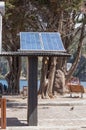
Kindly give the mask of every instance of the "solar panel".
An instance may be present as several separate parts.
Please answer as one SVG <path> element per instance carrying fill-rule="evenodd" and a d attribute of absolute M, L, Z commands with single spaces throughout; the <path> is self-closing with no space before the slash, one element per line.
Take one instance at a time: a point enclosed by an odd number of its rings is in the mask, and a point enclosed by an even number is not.
<path fill-rule="evenodd" d="M 29 32 L 21 32 L 20 35 L 20 50 L 41 50 L 41 46 L 40 42 L 39 33 Z"/>
<path fill-rule="evenodd" d="M 39 50 L 44 51 L 65 51 L 61 38 L 59 33 L 51 32 L 21 32 L 20 35 L 20 50 L 26 50 L 30 51 L 35 50 L 35 51 Z"/>
<path fill-rule="evenodd" d="M 65 51 L 62 41 L 60 37 L 60 34 L 58 33 L 41 33 L 43 44 L 44 46 L 44 50 L 54 50 L 61 51 Z"/>

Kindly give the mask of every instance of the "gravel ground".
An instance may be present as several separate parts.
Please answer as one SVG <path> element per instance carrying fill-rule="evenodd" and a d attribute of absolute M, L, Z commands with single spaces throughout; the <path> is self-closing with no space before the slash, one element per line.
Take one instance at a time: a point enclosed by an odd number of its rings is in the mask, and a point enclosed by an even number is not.
<path fill-rule="evenodd" d="M 34 127 L 28 126 L 27 123 L 27 98 L 24 98 L 20 96 L 5 96 L 7 100 L 7 107 L 6 111 L 7 119 L 7 130 L 86 130 L 86 95 L 85 93 L 83 99 L 76 95 L 73 96 L 73 98 L 70 98 L 68 94 L 63 95 L 65 96 L 57 96 L 56 98 L 50 99 L 38 99 L 38 126 Z"/>

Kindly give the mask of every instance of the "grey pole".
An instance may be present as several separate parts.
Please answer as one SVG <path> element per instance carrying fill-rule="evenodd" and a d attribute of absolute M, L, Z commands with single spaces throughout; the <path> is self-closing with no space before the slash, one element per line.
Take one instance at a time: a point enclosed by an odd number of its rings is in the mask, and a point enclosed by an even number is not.
<path fill-rule="evenodd" d="M 2 14 L 0 12 L 0 55 L 2 51 Z"/>
<path fill-rule="evenodd" d="M 2 51 L 2 17 L 5 13 L 5 2 L 1 1 L 0 2 L 0 55 Z"/>
<path fill-rule="evenodd" d="M 28 57 L 28 63 L 29 61 L 28 68 L 29 71 L 28 76 L 28 104 L 27 117 L 28 125 L 31 126 L 37 126 L 38 120 L 37 105 L 38 104 L 37 97 L 37 75 L 38 61 L 38 57 L 36 56 L 31 56 L 33 57 Z"/>

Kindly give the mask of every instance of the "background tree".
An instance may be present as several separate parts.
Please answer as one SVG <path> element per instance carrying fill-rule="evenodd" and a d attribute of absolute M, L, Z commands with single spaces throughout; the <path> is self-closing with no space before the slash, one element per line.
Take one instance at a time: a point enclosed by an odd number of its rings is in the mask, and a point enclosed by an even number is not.
<path fill-rule="evenodd" d="M 3 22 L 4 20 L 3 29 L 3 49 L 6 51 L 17 51 L 20 47 L 19 41 L 19 37 L 18 35 L 20 31 L 24 29 L 23 20 L 24 22 L 24 12 L 25 6 L 23 1 L 20 2 L 17 0 L 18 1 L 14 0 L 7 0 L 6 3 L 6 12 Z M 20 61 L 20 57 L 14 56 L 10 57 L 7 57 L 9 65 L 10 70 L 6 75 L 6 79 L 8 83 L 8 92 L 11 93 L 17 93 L 15 94 L 19 93 L 19 84 L 20 72 L 21 68 Z M 22 5 L 22 9 L 21 7 Z"/>
<path fill-rule="evenodd" d="M 54 83 L 56 69 L 62 69 L 64 72 L 66 76 L 66 80 L 67 82 L 72 74 L 73 74 L 75 66 L 77 66 L 78 60 L 80 56 L 81 52 L 82 42 L 84 35 L 84 28 L 85 22 L 81 21 L 83 22 L 80 27 L 76 28 L 75 29 L 75 25 L 81 12 L 80 13 L 80 8 L 79 8 L 82 1 L 83 0 L 66 0 L 62 1 L 58 0 L 36 0 L 38 1 L 32 0 L 26 0 L 22 1 L 18 0 L 7 0 L 6 3 L 6 14 L 4 19 L 3 30 L 3 46 L 4 50 L 9 51 L 17 51 L 18 48 L 19 50 L 19 37 L 17 34 L 22 31 L 52 31 L 50 32 L 58 31 L 61 33 L 61 37 L 62 37 L 65 48 L 68 52 L 71 52 L 71 47 L 69 46 L 73 45 L 73 43 L 77 44 L 77 50 L 76 55 L 77 53 L 72 69 L 71 67 L 70 71 L 66 71 L 66 67 L 65 66 L 67 62 L 67 58 L 64 59 L 64 61 L 62 56 L 59 60 L 59 58 L 48 58 L 44 59 L 45 57 L 43 59 L 43 63 L 42 67 L 46 69 L 47 67 L 47 71 L 45 71 L 42 68 L 41 86 L 44 86 L 45 78 L 46 77 L 49 82 L 47 91 L 47 95 L 51 95 L 49 96 L 52 97 L 52 91 Z M 19 92 L 19 88 L 18 83 L 19 83 L 20 67 L 20 61 L 19 57 L 9 57 L 8 61 L 9 61 L 10 68 L 10 72 L 9 73 L 6 77 L 9 84 L 9 87 L 10 89 L 12 85 L 13 92 Z M 45 90 L 40 88 L 40 92 L 44 91 Z M 77 41 L 75 40 L 78 35 Z M 15 81 L 14 84 L 13 81 L 14 81 Z M 16 85 L 15 82 L 17 83 Z"/>
<path fill-rule="evenodd" d="M 82 1 L 81 0 L 79 1 L 73 1 L 65 0 L 63 4 L 63 1 L 58 1 L 58 2 L 55 0 L 54 1 L 52 0 L 50 3 L 50 8 L 48 8 L 52 10 L 52 13 L 49 14 L 53 16 L 51 18 L 50 20 L 48 16 L 48 26 L 46 27 L 50 27 L 45 30 L 50 31 L 59 31 L 61 34 L 65 48 L 70 52 L 71 51 L 69 47 L 75 42 L 75 44 L 77 44 L 76 56 L 73 64 L 70 70 L 69 71 L 65 70 L 67 69 L 65 65 L 66 65 L 67 61 L 67 58 L 64 58 L 64 61 L 63 58 L 55 59 L 53 57 L 53 61 L 54 61 L 52 64 L 57 62 L 57 65 L 49 68 L 54 68 L 56 68 L 56 70 L 59 69 L 61 69 L 64 73 L 66 76 L 66 84 L 74 72 L 77 66 L 80 59 L 83 40 L 84 36 L 85 22 L 85 17 L 83 17 L 83 20 L 81 20 L 82 23 L 80 27 L 76 29 L 76 24 L 78 21 L 79 15 L 81 14 L 80 9 L 80 5 Z M 51 95 L 54 85 L 54 83 L 53 82 L 49 82 L 48 89 L 48 96 L 49 94 L 51 98 L 52 97 Z M 57 77 L 56 76 L 55 73 L 53 75 L 51 69 L 50 70 L 50 72 L 48 69 L 49 73 L 47 74 L 50 75 L 48 78 L 49 81 L 53 81 L 51 80 Z M 76 42 L 73 40 L 75 40 L 78 35 L 78 38 Z M 46 64 L 43 65 L 46 66 Z M 85 16 L 84 13 L 83 15 Z M 58 63 L 57 61 L 58 59 Z M 56 72 L 55 70 L 54 73 L 55 72 Z M 42 74 L 43 76 L 43 73 Z"/>

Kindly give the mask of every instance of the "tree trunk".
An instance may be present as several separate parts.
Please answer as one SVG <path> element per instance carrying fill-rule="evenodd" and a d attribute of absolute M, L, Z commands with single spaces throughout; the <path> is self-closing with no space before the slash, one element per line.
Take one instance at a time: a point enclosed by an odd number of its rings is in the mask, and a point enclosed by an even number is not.
<path fill-rule="evenodd" d="M 77 49 L 77 53 L 75 61 L 72 65 L 71 69 L 69 70 L 67 75 L 66 78 L 66 84 L 67 84 L 70 78 L 73 74 L 76 69 L 78 64 L 80 60 L 81 55 L 81 51 L 83 43 L 84 36 L 85 26 L 86 20 L 84 18 L 81 30 L 81 34 L 79 40 L 78 48 Z M 85 17 L 86 17 L 86 16 L 85 15 Z"/>
<path fill-rule="evenodd" d="M 47 90 L 48 95 L 51 99 L 53 96 L 53 86 L 55 73 L 56 67 L 56 62 L 57 58 L 55 57 L 51 57 L 50 64 L 49 72 L 48 77 L 48 82 L 49 82 Z"/>
<path fill-rule="evenodd" d="M 46 82 L 47 78 L 48 64 L 48 58 L 47 57 L 43 57 L 42 62 L 42 68 L 41 73 L 40 86 L 38 94 L 42 94 L 42 98 L 44 98 L 46 94 L 45 93 L 46 88 L 47 86 Z"/>
<path fill-rule="evenodd" d="M 17 57 L 13 56 L 15 57 L 10 57 L 9 63 L 10 69 L 10 70 L 5 77 L 8 83 L 8 93 L 11 94 L 19 94 L 19 85 L 20 71 L 21 70 L 20 63 L 20 57 Z"/>

